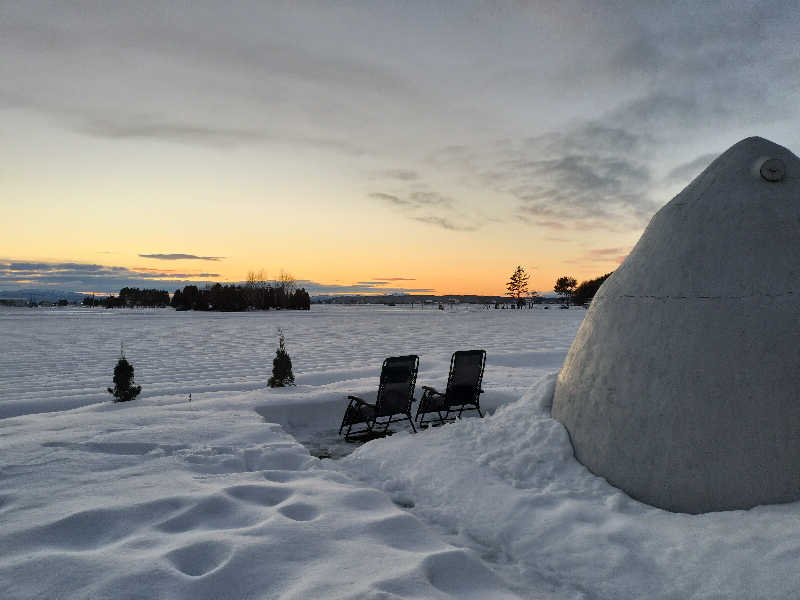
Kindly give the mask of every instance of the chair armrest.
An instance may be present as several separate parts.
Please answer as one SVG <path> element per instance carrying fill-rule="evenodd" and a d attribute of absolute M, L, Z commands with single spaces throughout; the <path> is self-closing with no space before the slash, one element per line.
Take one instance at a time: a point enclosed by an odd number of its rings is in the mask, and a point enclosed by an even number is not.
<path fill-rule="evenodd" d="M 443 395 L 442 393 L 438 392 L 435 388 L 428 386 L 423 385 L 422 388 L 427 394 L 439 395 Z"/>
<path fill-rule="evenodd" d="M 350 404 L 362 404 L 366 405 L 373 406 L 373 405 L 356 396 L 349 395 L 347 398 L 350 400 Z"/>

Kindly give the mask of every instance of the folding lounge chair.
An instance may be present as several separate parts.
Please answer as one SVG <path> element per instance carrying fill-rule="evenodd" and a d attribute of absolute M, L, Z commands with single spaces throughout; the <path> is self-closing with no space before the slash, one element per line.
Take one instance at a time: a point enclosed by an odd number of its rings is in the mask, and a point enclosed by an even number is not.
<path fill-rule="evenodd" d="M 348 396 L 349 401 L 339 432 L 339 436 L 346 427 L 345 437 L 348 441 L 357 437 L 375 437 L 387 435 L 391 423 L 408 419 L 413 431 L 416 432 L 411 414 L 411 407 L 418 370 L 419 358 L 415 355 L 391 357 L 384 360 L 381 371 L 378 391 L 375 403 L 371 404 L 356 396 Z M 362 424 L 363 428 L 353 431 L 353 427 Z"/>
<path fill-rule="evenodd" d="M 482 418 L 479 402 L 479 397 L 482 392 L 481 386 L 485 363 L 486 354 L 485 350 L 456 351 L 452 356 L 446 390 L 443 394 L 430 386 L 422 386 L 423 392 L 415 418 L 421 426 L 431 423 L 440 424 L 460 418 L 465 411 L 476 410 Z M 432 416 L 426 419 L 426 415 Z"/>

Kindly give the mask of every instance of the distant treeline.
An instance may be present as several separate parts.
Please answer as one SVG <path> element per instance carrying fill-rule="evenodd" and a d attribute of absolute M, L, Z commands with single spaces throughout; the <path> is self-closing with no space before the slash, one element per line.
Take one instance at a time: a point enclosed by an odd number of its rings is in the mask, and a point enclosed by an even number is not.
<path fill-rule="evenodd" d="M 509 303 L 510 301 L 507 297 L 501 296 L 457 295 L 454 294 L 444 295 L 398 294 L 367 295 L 349 294 L 348 295 L 315 297 L 314 302 L 322 304 L 390 304 L 415 305 L 448 303 L 480 304 L 485 305 L 499 303 Z"/>
<path fill-rule="evenodd" d="M 222 285 L 217 283 L 209 287 L 202 288 L 192 285 L 186 286 L 181 290 L 176 290 L 172 298 L 171 306 L 178 310 L 223 311 L 242 311 L 250 309 L 263 310 L 276 309 L 310 310 L 310 297 L 304 288 L 295 288 L 289 285 L 273 285 L 269 284 L 257 285 Z"/>
<path fill-rule="evenodd" d="M 577 305 L 583 305 L 592 300 L 601 285 L 613 272 L 611 272 L 594 279 L 581 282 L 576 288 L 572 295 L 572 301 Z"/>
<path fill-rule="evenodd" d="M 178 310 L 221 311 L 235 311 L 281 309 L 310 310 L 310 295 L 302 288 L 296 288 L 289 282 L 258 282 L 241 285 L 223 285 L 218 283 L 200 288 L 194 285 L 185 286 L 182 290 L 176 290 L 171 299 L 167 291 L 154 289 L 122 288 L 118 296 L 98 297 L 93 295 L 85 297 L 81 303 L 85 306 L 95 306 L 108 308 L 165 307 L 170 306 Z"/>
<path fill-rule="evenodd" d="M 165 307 L 170 305 L 170 299 L 169 294 L 166 290 L 130 288 L 126 287 L 121 289 L 118 296 L 96 297 L 94 295 L 85 297 L 81 303 L 85 306 L 102 306 L 108 308 L 141 307 Z"/>

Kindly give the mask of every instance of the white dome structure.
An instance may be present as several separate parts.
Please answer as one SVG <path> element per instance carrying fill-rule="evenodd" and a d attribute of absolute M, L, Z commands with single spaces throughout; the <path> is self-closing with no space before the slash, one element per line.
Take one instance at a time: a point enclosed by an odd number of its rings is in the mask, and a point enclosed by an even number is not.
<path fill-rule="evenodd" d="M 640 501 L 672 511 L 694 513 L 745 508 L 800 499 L 800 159 L 785 148 L 755 136 L 733 145 L 653 217 L 636 246 L 615 273 L 601 286 L 585 317 L 558 377 L 551 414 L 567 428 L 578 461 Z"/>

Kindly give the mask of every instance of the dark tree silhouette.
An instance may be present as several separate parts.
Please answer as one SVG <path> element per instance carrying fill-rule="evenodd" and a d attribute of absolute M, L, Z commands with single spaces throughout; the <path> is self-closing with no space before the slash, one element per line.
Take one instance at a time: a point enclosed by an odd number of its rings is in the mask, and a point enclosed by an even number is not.
<path fill-rule="evenodd" d="M 553 290 L 565 300 L 567 302 L 574 292 L 578 281 L 574 277 L 566 276 L 562 276 L 557 279 Z"/>
<path fill-rule="evenodd" d="M 611 272 L 594 279 L 581 282 L 577 287 L 573 295 L 574 304 L 583 305 L 592 300 L 602 284 L 613 272 Z"/>
<path fill-rule="evenodd" d="M 114 388 L 107 388 L 107 391 L 113 395 L 116 402 L 121 402 L 133 400 L 141 391 L 141 386 L 134 385 L 134 368 L 126 359 L 123 353 L 114 369 L 114 374 L 113 378 Z"/>
<path fill-rule="evenodd" d="M 261 279 L 262 273 L 249 273 L 246 285 L 224 284 L 215 283 L 200 289 L 195 285 L 186 286 L 182 290 L 176 290 L 169 305 L 178 310 L 242 311 L 252 309 L 264 310 L 279 309 L 310 310 L 310 297 L 304 288 L 298 288 L 289 280 L 270 282 Z"/>
<path fill-rule="evenodd" d="M 273 360 L 273 368 L 272 375 L 268 381 L 269 387 L 282 387 L 290 385 L 294 385 L 294 376 L 292 370 L 292 363 L 289 355 L 285 348 L 285 338 L 281 331 L 279 339 L 279 347 L 276 352 L 276 356 Z"/>
<path fill-rule="evenodd" d="M 518 265 L 517 267 L 506 284 L 507 290 L 506 294 L 516 300 L 518 305 L 525 303 L 524 297 L 528 291 L 528 286 L 529 276 L 526 272 L 525 269 Z"/>

